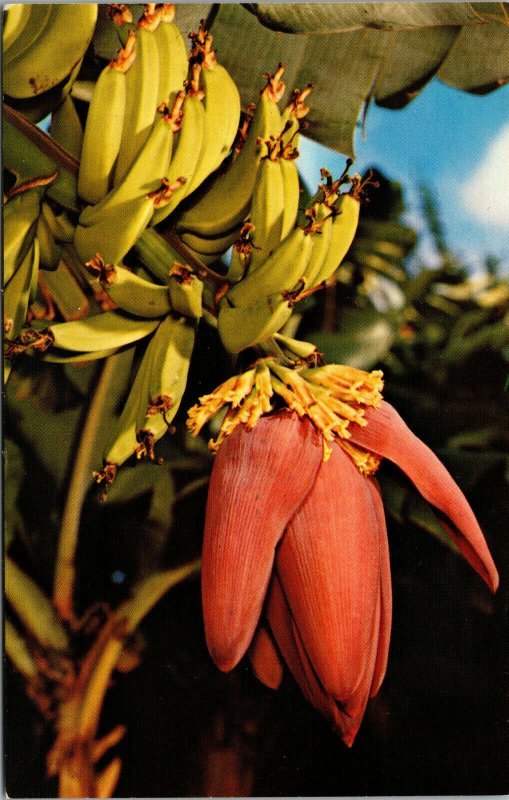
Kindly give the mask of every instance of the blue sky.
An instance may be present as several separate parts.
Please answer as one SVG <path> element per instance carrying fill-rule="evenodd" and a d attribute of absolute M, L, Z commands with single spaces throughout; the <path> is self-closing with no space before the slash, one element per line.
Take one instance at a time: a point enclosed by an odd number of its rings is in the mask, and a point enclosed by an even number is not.
<path fill-rule="evenodd" d="M 473 271 L 478 271 L 488 253 L 500 257 L 504 272 L 509 273 L 509 85 L 482 97 L 460 92 L 434 78 L 417 98 L 403 110 L 391 111 L 372 105 L 368 114 L 364 141 L 359 130 L 356 139 L 356 170 L 362 172 L 367 166 L 378 166 L 389 178 L 402 181 L 408 208 L 407 220 L 417 229 L 420 225 L 419 202 L 417 186 L 424 182 L 431 187 L 436 196 L 449 245 Z M 304 177 L 314 189 L 320 166 L 326 166 L 335 175 L 341 173 L 345 158 L 301 138 L 299 168 L 304 167 Z M 424 235 L 418 255 L 432 266 L 436 254 Z"/>

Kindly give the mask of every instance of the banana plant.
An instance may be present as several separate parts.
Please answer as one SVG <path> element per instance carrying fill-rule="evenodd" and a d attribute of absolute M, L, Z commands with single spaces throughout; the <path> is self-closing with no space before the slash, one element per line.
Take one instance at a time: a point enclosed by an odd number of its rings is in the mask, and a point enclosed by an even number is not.
<path fill-rule="evenodd" d="M 409 277 L 404 263 L 417 238 L 399 219 L 400 209 L 380 175 L 352 172 L 353 130 L 371 102 L 396 110 L 410 102 L 434 75 L 465 92 L 490 92 L 509 80 L 504 52 L 508 39 L 506 4 L 194 4 L 11 4 L 4 12 L 3 42 L 4 204 L 4 370 L 6 406 L 5 650 L 51 739 L 44 766 L 60 797 L 111 797 L 122 777 L 124 721 L 105 732 L 100 718 L 111 679 L 140 665 L 143 620 L 166 594 L 200 571 L 201 533 L 205 514 L 203 596 L 206 641 L 215 664 L 229 672 L 247 652 L 256 676 L 271 689 L 280 684 L 286 662 L 307 699 L 352 746 L 370 695 L 376 694 L 385 675 L 391 622 L 391 584 L 381 492 L 374 476 L 383 458 L 395 461 L 412 478 L 423 499 L 401 479 L 382 482 L 387 509 L 393 517 L 430 533 L 466 558 L 494 592 L 499 579 L 487 545 L 466 499 L 447 471 L 381 396 L 385 370 L 388 394 L 406 407 L 405 381 L 416 380 L 418 408 L 437 405 L 446 386 L 453 401 L 457 378 L 478 367 L 486 350 L 496 354 L 494 372 L 506 363 L 509 289 L 496 275 L 476 286 L 448 256 L 440 272 Z M 459 427 L 433 440 L 456 475 L 463 448 L 490 448 L 503 439 L 498 407 L 474 424 L 477 395 Z M 321 169 L 313 195 L 305 194 L 299 175 L 299 142 L 302 134 L 333 147 L 348 158 L 340 176 Z M 92 522 L 115 540 L 115 563 L 108 577 L 89 560 L 98 542 Z M 320 539 L 322 506 L 336 522 Z M 217 793 L 213 779 L 203 779 L 206 795 Z M 317 639 L 313 618 L 330 634 Z M 130 534 L 124 563 L 120 537 Z M 351 634 L 344 634 L 342 619 L 352 620 Z M 406 447 L 400 450 L 389 444 L 400 436 Z M 204 509 L 212 462 L 212 487 Z"/>

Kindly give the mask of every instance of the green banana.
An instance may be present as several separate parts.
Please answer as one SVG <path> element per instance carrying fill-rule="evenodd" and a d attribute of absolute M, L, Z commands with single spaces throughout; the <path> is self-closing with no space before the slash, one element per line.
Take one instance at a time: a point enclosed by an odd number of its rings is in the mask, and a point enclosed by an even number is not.
<path fill-rule="evenodd" d="M 285 146 L 280 161 L 283 182 L 284 196 L 284 206 L 281 227 L 281 239 L 285 238 L 295 226 L 297 220 L 300 200 L 300 188 L 299 177 L 296 163 L 297 151 Z"/>
<path fill-rule="evenodd" d="M 244 309 L 266 297 L 285 292 L 291 293 L 295 291 L 302 280 L 305 286 L 304 277 L 311 256 L 313 245 L 313 230 L 300 227 L 294 229 L 265 260 L 258 268 L 255 273 L 251 274 L 232 287 L 228 292 L 225 299 L 232 306 Z"/>
<path fill-rule="evenodd" d="M 199 236 L 191 232 L 181 232 L 180 238 L 187 248 L 198 258 L 206 263 L 211 263 L 221 257 L 237 240 L 239 236 L 239 228 L 237 227 L 231 230 L 214 237 Z"/>
<path fill-rule="evenodd" d="M 202 67 L 201 74 L 205 96 L 204 104 L 205 112 L 205 134 L 196 169 L 191 180 L 187 186 L 186 195 L 191 193 L 213 172 L 218 168 L 230 151 L 238 129 L 241 109 L 240 96 L 236 85 L 226 69 L 217 62 L 216 53 L 211 47 L 213 38 L 206 32 L 203 21 L 198 32 L 192 35 L 193 47 L 190 60 L 197 59 Z"/>
<path fill-rule="evenodd" d="M 359 193 L 360 187 L 360 176 L 354 176 L 354 184 L 350 193 L 341 195 L 336 203 L 331 207 L 333 215 L 329 248 L 326 256 L 321 266 L 314 276 L 310 277 L 307 288 L 312 288 L 329 279 L 334 273 L 342 262 L 354 239 L 358 224 L 360 207 Z"/>
<path fill-rule="evenodd" d="M 168 283 L 170 269 L 175 261 L 181 261 L 181 256 L 159 233 L 152 229 L 148 228 L 139 238 L 135 245 L 135 250 L 142 262 L 148 269 L 154 277 L 162 283 Z"/>
<path fill-rule="evenodd" d="M 183 213 L 177 223 L 177 231 L 190 232 L 200 236 L 214 236 L 231 230 L 241 224 L 248 212 L 258 167 L 263 151 L 259 144 L 259 139 L 268 140 L 271 135 L 278 136 L 281 128 L 281 117 L 277 104 L 284 91 L 284 85 L 280 79 L 284 68 L 281 64 L 274 76 L 268 76 L 267 86 L 263 89 L 243 147 L 224 174 L 219 174 L 199 199 Z"/>
<path fill-rule="evenodd" d="M 155 416 L 155 410 L 162 410 L 168 426 L 176 414 L 187 383 L 187 377 L 190 361 L 194 346 L 196 329 L 195 323 L 184 316 L 176 317 L 170 316 L 164 319 L 150 343 L 154 349 L 154 355 L 151 365 L 148 385 L 149 389 L 150 403 L 146 417 Z"/>
<path fill-rule="evenodd" d="M 114 303 L 124 311 L 138 317 L 153 319 L 159 318 L 168 314 L 172 308 L 168 286 L 160 286 L 142 278 L 122 266 L 112 266 L 105 263 L 99 255 L 87 263 L 87 267 L 92 274 L 97 275 L 102 286 Z"/>
<path fill-rule="evenodd" d="M 184 318 L 175 318 L 169 315 L 159 325 L 148 345 L 137 373 L 127 400 L 118 422 L 115 440 L 106 452 L 104 460 L 106 464 L 120 465 L 136 452 L 138 459 L 145 456 L 154 459 L 153 444 L 165 434 L 178 409 L 187 381 L 187 375 L 195 337 L 195 327 Z"/>
<path fill-rule="evenodd" d="M 155 334 L 151 338 L 140 363 L 124 406 L 115 426 L 114 437 L 105 450 L 104 461 L 105 465 L 121 465 L 136 452 L 139 445 L 137 434 L 145 421 L 147 409 L 150 403 L 150 398 L 148 381 L 155 348 L 154 342 Z M 96 477 L 99 483 L 104 477 L 104 473 L 99 473 Z"/>
<path fill-rule="evenodd" d="M 218 330 L 224 347 L 232 354 L 253 346 L 265 340 L 279 331 L 292 315 L 292 305 L 279 293 L 259 299 L 247 306 L 239 307 L 231 307 L 226 300 L 222 302 L 218 317 Z"/>
<path fill-rule="evenodd" d="M 160 106 L 149 136 L 142 149 L 120 184 L 115 187 L 97 204 L 89 206 L 82 211 L 79 220 L 80 225 L 87 227 L 100 223 L 105 216 L 120 211 L 119 224 L 124 216 L 127 223 L 125 204 L 156 191 L 161 185 L 162 177 L 171 157 L 174 133 L 180 126 L 182 97 L 178 96 L 171 111 L 165 106 Z M 165 178 L 165 184 L 168 189 L 167 195 L 170 199 L 173 189 Z M 110 263 L 119 263 L 117 260 Z"/>
<path fill-rule="evenodd" d="M 313 288 L 322 281 L 317 281 L 317 277 L 321 275 L 324 264 L 330 253 L 332 235 L 333 217 L 329 212 L 329 216 L 325 218 L 313 237 L 313 248 L 310 260 L 307 267 L 305 275 L 306 283 L 305 289 Z"/>
<path fill-rule="evenodd" d="M 81 319 L 89 313 L 90 307 L 90 302 L 67 265 L 66 261 L 63 257 L 54 271 L 46 272 L 44 276 L 40 276 L 39 281 L 39 287 L 41 287 L 41 283 L 46 286 L 52 301 L 57 308 L 64 320 L 68 321 Z"/>
<path fill-rule="evenodd" d="M 171 306 L 175 312 L 194 319 L 200 319 L 203 313 L 202 303 L 203 287 L 203 282 L 187 267 L 179 262 L 175 261 L 169 271 L 169 290 Z"/>
<path fill-rule="evenodd" d="M 79 161 L 80 160 L 83 141 L 83 131 L 80 119 L 78 114 L 72 97 L 68 94 L 53 113 L 51 118 L 50 133 L 52 137 L 56 141 L 71 155 Z"/>
<path fill-rule="evenodd" d="M 4 284 L 7 284 L 15 273 L 33 243 L 40 211 L 42 191 L 39 187 L 28 188 L 15 194 L 4 203 L 3 230 L 4 245 L 3 256 Z"/>
<path fill-rule="evenodd" d="M 226 278 L 230 284 L 235 284 L 244 278 L 249 266 L 253 247 L 251 241 L 251 235 L 254 227 L 250 222 L 246 222 L 241 229 L 238 238 L 233 247 L 233 248 Z"/>
<path fill-rule="evenodd" d="M 45 216 L 41 213 L 38 218 L 36 232 L 37 239 L 39 244 L 40 254 L 40 267 L 46 270 L 55 270 L 58 266 L 62 253 L 62 248 L 56 241 L 52 231 L 48 224 Z"/>
<path fill-rule="evenodd" d="M 177 141 L 177 145 L 166 175 L 170 184 L 176 187 L 167 205 L 155 210 L 152 221 L 153 225 L 160 223 L 173 212 L 186 195 L 186 188 L 194 174 L 201 149 L 204 134 L 205 116 L 202 93 L 194 90 L 192 81 L 187 86 L 183 109 L 183 118 Z M 180 186 L 176 185 L 180 182 Z"/>
<path fill-rule="evenodd" d="M 118 186 L 122 181 L 143 148 L 149 136 L 158 104 L 159 70 L 159 57 L 154 32 L 139 26 L 136 33 L 135 54 L 134 61 L 126 72 L 126 101 L 121 140 L 116 164 L 114 172 L 114 186 Z"/>
<path fill-rule="evenodd" d="M 64 211 L 56 213 L 48 202 L 42 202 L 42 212 L 51 231 L 56 241 L 69 243 L 73 241 L 75 227 Z"/>
<path fill-rule="evenodd" d="M 313 85 L 309 84 L 304 90 L 294 89 L 292 93 L 292 98 L 289 104 L 287 105 L 282 114 L 282 136 L 284 145 L 297 149 L 299 142 L 299 135 L 301 126 L 300 122 L 309 112 L 309 108 L 304 101 L 313 89 Z"/>
<path fill-rule="evenodd" d="M 5 93 L 14 98 L 28 98 L 49 90 L 66 78 L 79 60 L 83 58 L 92 38 L 97 18 L 97 4 L 50 4 L 47 18 L 37 20 L 36 6 L 32 7 L 31 13 L 20 37 L 22 40 L 25 35 L 31 39 L 29 45 L 16 55 L 12 52 L 16 47 L 16 39 L 10 49 L 11 55 L 4 64 L 3 77 L 3 86 Z M 36 33 L 35 37 L 31 37 L 32 32 Z M 43 10 L 40 16 L 44 16 Z"/>
<path fill-rule="evenodd" d="M 280 155 L 280 139 L 268 143 L 268 154 L 263 157 L 259 166 L 253 192 L 249 216 L 249 220 L 254 228 L 251 235 L 251 249 L 248 268 L 250 275 L 258 268 L 278 245 L 282 237 L 282 225 L 285 206 L 285 190 Z"/>
<path fill-rule="evenodd" d="M 134 53 L 135 33 L 131 34 L 126 45 L 115 61 L 110 62 L 101 72 L 95 85 L 87 116 L 78 179 L 78 193 L 88 203 L 95 204 L 102 200 L 111 188 L 113 171 L 120 147 L 126 102 L 126 78 L 125 71 L 130 66 Z"/>
<path fill-rule="evenodd" d="M 8 10 L 3 32 L 3 65 L 4 71 L 12 61 L 26 53 L 38 38 L 41 32 L 45 28 L 51 12 L 51 6 L 47 4 L 12 4 Z"/>
<path fill-rule="evenodd" d="M 87 226 L 80 224 L 76 228 L 74 238 L 74 246 L 78 256 L 84 263 L 90 260 L 99 252 L 108 263 L 118 264 L 122 262 L 124 257 L 147 226 L 152 216 L 154 208 L 154 197 L 147 195 L 116 204 L 112 209 L 104 212 L 94 224 Z"/>
<path fill-rule="evenodd" d="M 39 244 L 36 238 L 27 252 L 14 275 L 4 289 L 4 301 L 3 305 L 4 321 L 4 336 L 8 341 L 12 341 L 20 334 L 22 327 L 25 322 L 33 287 L 37 280 L 39 264 Z"/>
<path fill-rule="evenodd" d="M 159 81 L 157 103 L 167 102 L 171 106 L 177 92 L 181 90 L 186 79 L 188 70 L 188 56 L 186 46 L 182 34 L 174 21 L 175 9 L 174 4 L 164 4 L 160 10 L 160 21 L 154 33 L 156 43 L 159 56 Z"/>
<path fill-rule="evenodd" d="M 116 310 L 102 313 L 79 320 L 55 324 L 48 327 L 47 332 L 51 336 L 53 344 L 60 349 L 74 352 L 91 353 L 96 351 L 116 349 L 133 343 L 151 334 L 158 325 L 158 320 L 134 318 Z"/>

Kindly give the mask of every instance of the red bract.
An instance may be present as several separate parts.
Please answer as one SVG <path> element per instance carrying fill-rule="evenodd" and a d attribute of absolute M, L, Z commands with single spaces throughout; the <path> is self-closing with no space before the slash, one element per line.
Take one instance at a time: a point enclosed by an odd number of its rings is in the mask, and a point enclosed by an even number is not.
<path fill-rule="evenodd" d="M 226 671 L 236 666 L 252 642 L 249 654 L 257 677 L 275 689 L 281 680 L 281 656 L 287 664 L 308 701 L 330 720 L 348 746 L 352 744 L 361 722 L 368 699 L 378 691 L 385 673 L 389 648 L 392 608 L 389 556 L 384 514 L 378 483 L 374 478 L 362 474 L 339 442 L 333 442 L 329 461 L 323 462 L 321 440 L 309 419 L 288 410 L 261 418 L 251 431 L 239 426 L 221 445 L 212 474 L 207 508 L 203 554 L 202 590 L 207 644 L 217 666 Z M 482 533 L 463 494 L 433 452 L 412 434 L 392 407 L 384 402 L 380 410 L 366 410 L 367 426 L 350 425 L 351 442 L 365 450 L 395 461 L 411 478 L 424 497 L 449 519 L 443 527 L 494 592 L 499 579 Z M 269 629 L 260 620 L 264 603 Z"/>

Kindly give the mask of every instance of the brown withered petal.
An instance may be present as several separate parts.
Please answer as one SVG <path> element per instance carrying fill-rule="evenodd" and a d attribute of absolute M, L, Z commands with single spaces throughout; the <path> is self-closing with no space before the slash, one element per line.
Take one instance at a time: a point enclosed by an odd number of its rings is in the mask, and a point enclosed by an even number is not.
<path fill-rule="evenodd" d="M 362 428 L 353 422 L 350 428 L 352 442 L 394 462 L 405 472 L 425 499 L 433 505 L 449 519 L 449 523 L 445 522 L 443 527 L 457 545 L 466 559 L 485 581 L 493 593 L 497 590 L 499 581 L 498 574 L 481 530 L 467 500 L 447 470 L 434 453 L 417 437 L 411 432 L 398 413 L 389 403 L 383 401 L 379 410 L 367 409 L 365 417 L 368 426 Z"/>
<path fill-rule="evenodd" d="M 276 567 L 281 584 L 313 668 L 326 691 L 342 702 L 353 694 L 363 679 L 368 667 L 374 633 L 374 620 L 380 592 L 380 551 L 378 522 L 366 478 L 361 475 L 351 460 L 335 442 L 329 461 L 321 465 L 312 490 L 290 523 L 277 553 Z"/>
<path fill-rule="evenodd" d="M 215 459 L 208 495 L 203 545 L 202 594 L 206 638 L 210 653 L 217 666 L 224 671 L 232 669 L 245 654 L 257 626 L 273 565 L 275 547 L 293 516 L 313 486 L 318 469 L 322 461 L 322 445 L 320 436 L 307 418 L 300 419 L 294 412 L 285 411 L 271 416 L 262 417 L 252 431 L 240 426 L 224 441 Z"/>
<path fill-rule="evenodd" d="M 377 519 L 380 544 L 380 600 L 381 604 L 380 615 L 380 626 L 376 658 L 370 694 L 371 698 L 376 695 L 384 679 L 388 660 L 392 620 L 392 589 L 390 559 L 384 508 L 379 485 L 375 478 L 367 478 L 367 482 L 372 498 Z"/>
<path fill-rule="evenodd" d="M 257 678 L 266 686 L 271 689 L 276 689 L 280 686 L 283 675 L 283 665 L 279 654 L 267 629 L 264 625 L 260 625 L 256 632 L 248 652 L 249 657 L 253 671 Z"/>

